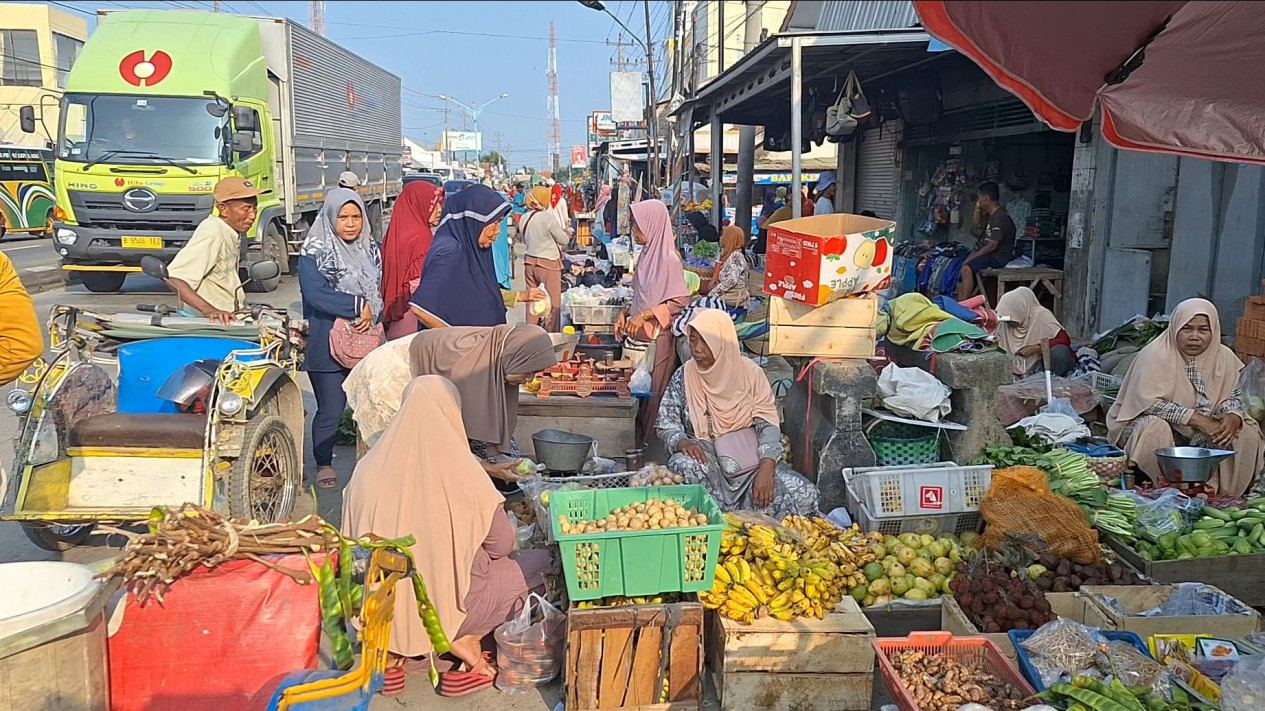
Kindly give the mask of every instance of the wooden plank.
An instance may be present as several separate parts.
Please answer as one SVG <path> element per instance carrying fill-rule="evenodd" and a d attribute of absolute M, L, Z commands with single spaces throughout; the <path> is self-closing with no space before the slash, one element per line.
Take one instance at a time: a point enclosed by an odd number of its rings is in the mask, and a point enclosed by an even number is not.
<path fill-rule="evenodd" d="M 781 673 L 873 673 L 874 655 L 871 644 L 875 636 L 873 627 L 852 598 L 845 598 L 825 620 L 799 618 L 785 622 L 770 618 L 758 620 L 751 625 L 745 625 L 717 616 L 714 625 L 717 642 L 712 643 L 723 647 L 722 656 L 714 667 L 726 673 L 763 671 Z"/>
<path fill-rule="evenodd" d="M 869 358 L 875 355 L 876 337 L 874 329 L 849 327 L 807 327 L 771 325 L 768 340 L 769 352 L 777 355 L 840 358 Z"/>
<path fill-rule="evenodd" d="M 578 678 L 570 681 L 577 687 L 575 708 L 590 709 L 598 708 L 598 675 L 596 671 L 600 663 L 602 651 L 602 631 L 598 629 L 580 630 L 577 634 L 580 640 L 580 647 L 578 667 Z"/>
<path fill-rule="evenodd" d="M 1253 609 L 1249 615 L 1229 614 L 1221 615 L 1137 617 L 1137 613 L 1157 607 L 1169 598 L 1177 587 L 1169 585 L 1152 586 L 1085 586 L 1078 592 L 1086 601 L 1086 607 L 1095 610 L 1106 628 L 1136 632 L 1144 641 L 1156 634 L 1205 634 L 1220 638 L 1239 639 L 1260 628 L 1260 614 Z M 1114 598 L 1128 614 L 1122 614 L 1107 605 L 1106 597 Z M 1214 590 L 1221 591 L 1210 585 Z"/>
<path fill-rule="evenodd" d="M 634 605 L 611 608 L 573 609 L 568 612 L 568 626 L 570 630 L 603 629 L 614 627 L 641 627 L 648 626 L 663 627 L 668 621 L 667 605 Z M 702 605 L 698 603 L 677 603 L 679 609 L 679 624 L 701 626 L 703 619 Z"/>
<path fill-rule="evenodd" d="M 721 699 L 721 711 L 750 711 L 757 709 L 764 711 L 869 711 L 873 689 L 873 674 L 796 674 L 752 672 L 725 674 Z"/>
<path fill-rule="evenodd" d="M 622 705 L 627 687 L 633 654 L 632 643 L 634 632 L 633 628 L 612 628 L 605 631 L 604 635 L 600 674 L 600 682 L 598 698 L 599 708 L 617 708 Z M 584 670 L 591 674 L 595 670 Z"/>
<path fill-rule="evenodd" d="M 1012 662 L 1016 657 L 1016 651 L 1007 634 L 1003 633 L 981 633 L 975 625 L 967 617 L 954 598 L 947 596 L 942 599 L 942 628 L 952 633 L 956 636 L 975 636 L 987 638 L 995 644 Z"/>
<path fill-rule="evenodd" d="M 564 695 L 565 709 L 580 709 L 578 702 L 577 683 L 581 675 L 580 670 L 580 634 L 571 630 L 568 623 L 568 634 L 566 646 L 566 665 L 564 671 Z"/>
<path fill-rule="evenodd" d="M 702 670 L 702 628 L 697 625 L 682 625 L 675 629 L 670 643 L 669 658 L 669 701 L 698 700 L 701 704 L 702 694 L 701 674 Z"/>
<path fill-rule="evenodd" d="M 518 414 L 523 415 L 559 417 L 616 417 L 627 416 L 630 411 L 635 418 L 639 400 L 633 399 L 603 396 L 594 396 L 585 398 L 556 396 L 548 398 L 540 398 L 533 395 L 520 393 Z"/>
<path fill-rule="evenodd" d="M 645 705 L 658 702 L 661 689 L 658 683 L 663 629 L 659 627 L 647 627 L 640 630 L 637 634 L 632 670 L 624 702 L 625 706 Z"/>
<path fill-rule="evenodd" d="M 868 328 L 874 325 L 877 312 L 878 299 L 873 297 L 843 298 L 817 307 L 807 304 L 791 301 L 778 297 L 770 297 L 768 315 L 770 324 L 788 326 L 815 327 L 851 327 Z"/>

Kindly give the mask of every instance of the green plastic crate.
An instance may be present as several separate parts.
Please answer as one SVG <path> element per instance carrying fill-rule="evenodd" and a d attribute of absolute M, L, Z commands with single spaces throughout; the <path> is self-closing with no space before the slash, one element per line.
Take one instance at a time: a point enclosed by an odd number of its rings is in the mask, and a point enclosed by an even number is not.
<path fill-rule="evenodd" d="M 552 531 L 558 544 L 569 596 L 572 601 L 592 600 L 608 596 L 648 596 L 672 592 L 696 592 L 711 589 L 722 536 L 727 524 L 720 509 L 702 485 L 681 485 L 558 492 L 551 493 L 550 512 Z M 560 530 L 559 515 L 566 515 L 571 523 L 601 519 L 613 510 L 655 498 L 662 500 L 672 498 L 680 505 L 708 516 L 709 524 L 689 528 L 563 535 Z"/>

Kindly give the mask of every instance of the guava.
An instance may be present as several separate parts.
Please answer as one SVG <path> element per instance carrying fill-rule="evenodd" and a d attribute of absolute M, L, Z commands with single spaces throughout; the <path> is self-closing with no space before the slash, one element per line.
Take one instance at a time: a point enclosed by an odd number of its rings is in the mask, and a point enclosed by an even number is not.
<path fill-rule="evenodd" d="M 936 572 L 947 576 L 953 572 L 955 567 L 953 562 L 949 558 L 939 557 L 933 562 L 933 566 Z"/>
<path fill-rule="evenodd" d="M 894 553 L 895 557 L 900 564 L 904 565 L 908 565 L 917 558 L 917 553 L 915 549 L 905 546 L 900 546 Z"/>
<path fill-rule="evenodd" d="M 884 576 L 885 572 L 883 566 L 878 563 L 870 563 L 865 566 L 864 573 L 867 579 L 871 581 L 876 580 Z"/>
<path fill-rule="evenodd" d="M 909 572 L 919 578 L 925 578 L 936 572 L 931 562 L 923 558 L 917 558 L 908 567 Z"/>
<path fill-rule="evenodd" d="M 890 595 L 892 591 L 891 581 L 883 576 L 871 582 L 869 586 L 869 592 L 872 594 L 877 596 Z"/>
<path fill-rule="evenodd" d="M 899 577 L 893 576 L 890 581 L 891 593 L 894 595 L 904 595 L 911 587 L 903 576 Z"/>

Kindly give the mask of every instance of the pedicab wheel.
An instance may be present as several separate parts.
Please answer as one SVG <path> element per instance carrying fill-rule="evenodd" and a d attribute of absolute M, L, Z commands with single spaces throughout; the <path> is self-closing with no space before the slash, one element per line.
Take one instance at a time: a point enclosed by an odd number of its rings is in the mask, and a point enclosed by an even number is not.
<path fill-rule="evenodd" d="M 94 529 L 94 524 L 72 525 L 65 525 L 22 522 L 21 526 L 25 534 L 32 543 L 43 550 L 55 552 L 64 552 L 84 543 Z"/>
<path fill-rule="evenodd" d="M 266 523 L 282 520 L 292 515 L 301 481 L 301 468 L 294 436 L 285 421 L 277 415 L 264 415 L 248 422 L 240 456 L 234 460 L 228 487 L 230 515 L 235 518 L 252 519 Z"/>

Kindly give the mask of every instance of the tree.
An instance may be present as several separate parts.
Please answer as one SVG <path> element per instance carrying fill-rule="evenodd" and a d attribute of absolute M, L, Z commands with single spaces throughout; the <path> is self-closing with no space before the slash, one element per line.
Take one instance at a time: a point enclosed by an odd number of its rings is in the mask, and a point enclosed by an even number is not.
<path fill-rule="evenodd" d="M 502 165 L 506 163 L 504 157 L 497 151 L 491 151 L 480 156 L 479 161 L 482 163 L 497 165 Z"/>

